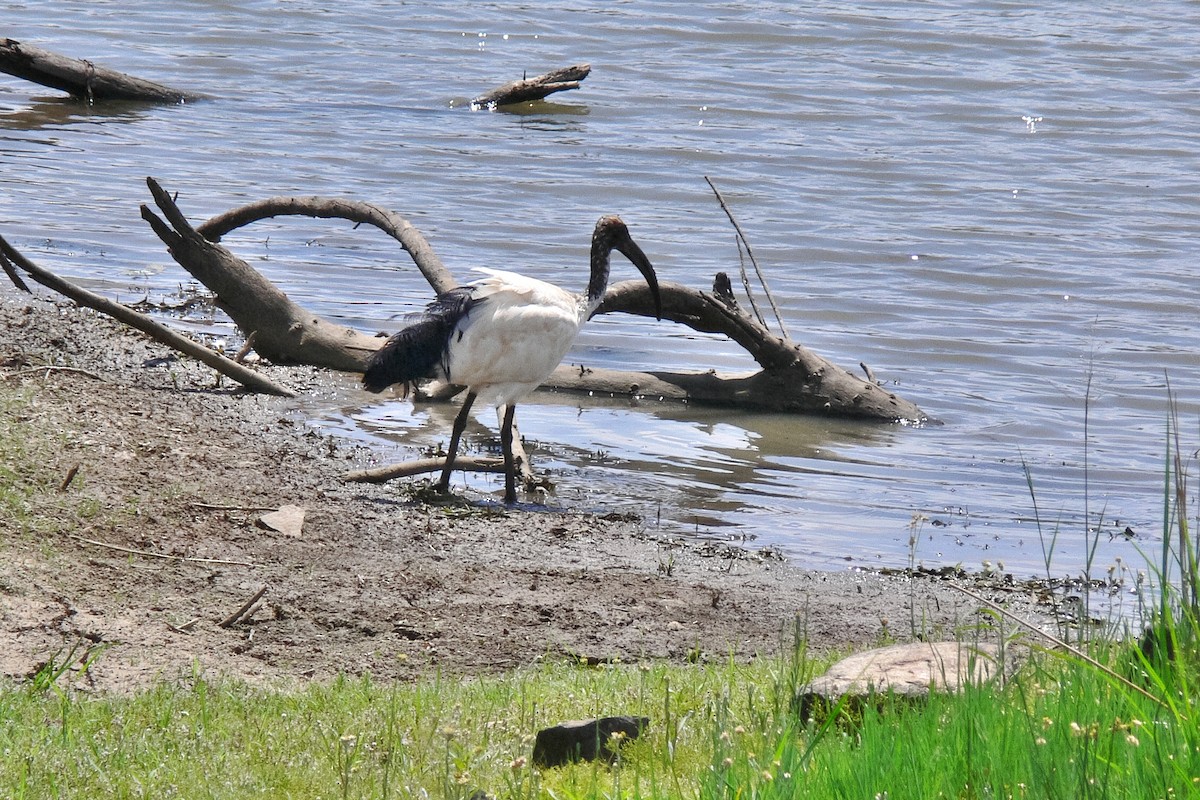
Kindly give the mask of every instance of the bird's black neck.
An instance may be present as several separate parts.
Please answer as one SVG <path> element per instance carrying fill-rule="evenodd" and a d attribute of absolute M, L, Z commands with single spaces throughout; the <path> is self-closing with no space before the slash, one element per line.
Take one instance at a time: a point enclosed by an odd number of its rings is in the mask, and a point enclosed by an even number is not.
<path fill-rule="evenodd" d="M 586 292 L 586 301 L 590 312 L 596 308 L 602 299 L 607 288 L 610 272 L 610 257 L 614 244 L 611 233 L 605 228 L 598 226 L 593 235 L 590 257 L 590 277 Z"/>

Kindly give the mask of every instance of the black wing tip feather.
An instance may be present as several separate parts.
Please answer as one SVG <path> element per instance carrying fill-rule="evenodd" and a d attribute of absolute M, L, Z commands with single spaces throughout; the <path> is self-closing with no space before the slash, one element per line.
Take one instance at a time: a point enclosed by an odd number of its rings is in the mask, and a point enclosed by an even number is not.
<path fill-rule="evenodd" d="M 361 382 L 365 390 L 378 393 L 395 384 L 404 384 L 406 389 L 420 379 L 436 377 L 438 364 L 443 361 L 449 340 L 458 321 L 464 316 L 471 305 L 469 287 L 464 287 L 441 295 L 429 306 L 420 320 L 396 333 L 377 351 L 370 357 Z"/>
<path fill-rule="evenodd" d="M 397 343 L 397 337 L 393 336 L 377 351 L 370 357 L 362 378 L 363 389 L 373 393 L 379 393 L 397 383 L 409 383 L 411 378 L 404 378 L 405 366 L 405 360 L 400 350 L 403 344 Z"/>
<path fill-rule="evenodd" d="M 444 349 L 447 337 L 429 320 L 423 320 L 392 336 L 370 359 L 362 379 L 363 387 L 368 391 L 378 393 L 395 384 L 410 384 L 421 379 L 431 377 Z"/>

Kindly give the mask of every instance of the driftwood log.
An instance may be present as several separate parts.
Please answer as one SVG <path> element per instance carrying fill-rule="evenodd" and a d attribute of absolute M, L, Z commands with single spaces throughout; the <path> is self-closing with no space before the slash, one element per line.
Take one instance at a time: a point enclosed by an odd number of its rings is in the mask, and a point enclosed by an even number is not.
<path fill-rule="evenodd" d="M 550 94 L 562 91 L 578 89 L 581 82 L 589 75 L 591 68 L 589 64 L 578 64 L 559 69 L 531 78 L 513 81 L 476 97 L 471 101 L 471 108 L 496 108 L 508 105 L 542 99 Z"/>
<path fill-rule="evenodd" d="M 141 214 L 167 246 L 175 260 L 215 294 L 217 303 L 246 334 L 255 334 L 255 349 L 264 357 L 280 363 L 304 363 L 348 371 L 363 371 L 367 357 L 385 341 L 322 319 L 299 306 L 255 270 L 216 241 L 227 232 L 260 219 L 289 214 L 371 223 L 398 239 L 436 292 L 443 292 L 457 284 L 422 235 L 403 218 L 369 204 L 315 197 L 274 198 L 235 209 L 192 228 L 170 195 L 151 177 L 147 183 L 165 222 L 145 205 Z M 711 294 L 670 282 L 660 284 L 664 318 L 699 331 L 726 334 L 748 351 L 762 369 L 745 376 L 665 372 L 637 373 L 561 366 L 548 384 L 550 388 L 617 395 L 650 396 L 740 408 L 844 416 L 881 421 L 928 422 L 929 418 L 914 404 L 814 354 L 802 346 L 781 339 L 737 307 L 725 279 Z M 616 311 L 653 317 L 654 313 L 647 288 L 630 280 L 610 287 L 598 314 Z"/>
<path fill-rule="evenodd" d="M 223 246 L 206 238 L 190 225 L 171 198 L 152 178 L 148 184 L 165 222 L 143 204 L 141 214 L 159 237 L 179 264 L 214 293 L 216 302 L 246 335 L 254 335 L 254 348 L 262 356 L 277 363 L 304 363 L 346 371 L 362 371 L 367 357 L 382 344 L 382 340 L 323 320 L 301 308 L 258 272 Z M 212 232 L 214 237 L 229 231 L 218 226 Z M 297 198 L 295 204 L 304 205 L 304 200 Z"/>
<path fill-rule="evenodd" d="M 0 71 L 27 80 L 68 93 L 72 96 L 91 103 L 107 100 L 136 100 L 161 103 L 181 103 L 202 99 L 204 95 L 179 90 L 97 65 L 90 61 L 72 58 L 12 39 L 0 39 Z"/>
<path fill-rule="evenodd" d="M 383 483 L 393 479 L 441 471 L 444 465 L 444 458 L 434 457 L 420 459 L 379 467 L 350 471 L 342 476 L 344 481 L 367 483 Z M 483 458 L 459 455 L 455 460 L 455 467 L 466 471 L 504 474 L 505 469 L 503 458 Z M 530 472 L 525 478 L 533 477 Z"/>

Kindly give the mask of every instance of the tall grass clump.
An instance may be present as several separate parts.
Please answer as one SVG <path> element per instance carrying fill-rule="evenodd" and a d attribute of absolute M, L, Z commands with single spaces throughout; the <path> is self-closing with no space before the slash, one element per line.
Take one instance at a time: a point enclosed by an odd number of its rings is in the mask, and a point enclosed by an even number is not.
<path fill-rule="evenodd" d="M 0 380 L 0 453 L 4 454 L 0 461 L 0 519 L 19 529 L 29 523 L 29 498 L 33 490 L 31 482 L 37 478 L 29 473 L 33 460 L 28 454 L 28 434 L 29 422 L 21 418 L 29 403 L 25 398 L 4 388 Z"/>
<path fill-rule="evenodd" d="M 1189 470 L 1196 468 L 1199 449 L 1186 456 L 1182 444 L 1177 403 L 1172 397 L 1167 424 L 1163 487 L 1163 535 L 1157 562 L 1151 561 L 1153 577 L 1148 586 L 1148 594 L 1141 603 L 1146 624 L 1138 646 L 1134 651 L 1134 674 L 1162 699 L 1175 717 L 1181 720 L 1190 719 L 1193 726 L 1200 727 L 1194 712 L 1200 685 L 1200 555 L 1200 523 L 1193 527 L 1189 520 Z"/>

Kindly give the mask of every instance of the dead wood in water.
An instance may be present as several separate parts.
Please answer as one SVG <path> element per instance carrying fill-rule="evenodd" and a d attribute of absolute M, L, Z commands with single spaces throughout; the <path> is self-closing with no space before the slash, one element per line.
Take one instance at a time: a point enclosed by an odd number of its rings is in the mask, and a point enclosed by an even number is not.
<path fill-rule="evenodd" d="M 214 240 L 237 227 L 267 217 L 290 214 L 368 222 L 390 233 L 400 242 L 437 294 L 457 284 L 422 235 L 402 217 L 368 204 L 317 197 L 274 198 L 230 211 L 192 229 L 171 197 L 151 178 L 147 183 L 169 225 L 143 206 L 143 214 L 178 262 L 216 295 L 216 302 L 246 334 L 255 333 L 255 349 L 266 358 L 283 363 L 304 363 L 361 373 L 369 356 L 385 341 L 324 320 L 296 305 L 267 279 Z M 738 408 L 835 415 L 886 421 L 926 422 L 928 418 L 916 405 L 771 332 L 740 309 L 721 277 L 711 294 L 670 282 L 660 283 L 664 318 L 699 331 L 724 334 L 742 346 L 762 368 L 754 374 L 741 376 L 663 372 L 635 373 L 561 367 L 546 386 L 562 390 L 655 396 Z M 597 313 L 621 312 L 653 317 L 655 313 L 649 291 L 642 282 L 626 281 L 610 287 Z"/>
<path fill-rule="evenodd" d="M 590 74 L 590 64 L 579 64 L 562 68 L 531 78 L 513 81 L 476 97 L 471 102 L 472 107 L 491 108 L 542 99 L 550 94 L 562 91 L 578 89 L 581 82 Z"/>
<path fill-rule="evenodd" d="M 68 93 L 89 103 L 111 100 L 136 100 L 163 103 L 180 103 L 202 99 L 204 95 L 179 90 L 97 65 L 88 60 L 72 58 L 12 39 L 0 39 L 0 71 L 27 80 Z"/>
<path fill-rule="evenodd" d="M 275 197 L 249 204 L 215 216 L 195 229 L 211 242 L 219 242 L 221 238 L 236 229 L 260 220 L 281 216 L 305 216 L 317 218 L 340 218 L 359 224 L 371 224 L 397 240 L 412 259 L 436 293 L 444 293 L 458 285 L 422 234 L 404 218 L 397 214 L 372 204 L 357 201 L 310 196 L 306 197 Z"/>
<path fill-rule="evenodd" d="M 751 374 L 732 376 L 715 373 L 630 372 L 561 366 L 544 386 L 564 390 L 669 399 L 719 406 L 782 412 L 820 414 L 886 421 L 926 422 L 929 418 L 915 404 L 864 380 L 802 346 L 772 334 L 762 323 L 746 314 L 721 289 L 729 279 L 719 273 L 712 294 L 669 282 L 660 282 L 663 318 L 702 332 L 723 334 L 741 345 L 762 369 Z M 610 287 L 597 313 L 621 312 L 653 317 L 655 312 L 651 294 L 645 283 L 624 280 Z"/>
<path fill-rule="evenodd" d="M 401 216 L 367 203 L 318 197 L 277 197 L 236 208 L 193 228 L 174 200 L 152 177 L 146 181 L 162 217 L 144 205 L 141 213 L 180 265 L 215 294 L 215 301 L 247 336 L 253 336 L 253 348 L 262 356 L 278 363 L 306 364 L 362 373 L 368 358 L 386 341 L 321 318 L 293 302 L 286 294 L 218 241 L 226 233 L 258 220 L 281 215 L 298 215 L 372 224 L 397 239 L 437 294 L 456 286 L 455 279 L 420 232 Z M 545 388 L 592 393 L 662 398 L 742 409 L 821 414 L 881 421 L 927 422 L 929 418 L 916 405 L 768 330 L 765 325 L 742 310 L 734 299 L 728 278 L 719 272 L 712 291 L 702 291 L 668 281 L 660 283 L 663 319 L 703 332 L 724 334 L 744 348 L 760 368 L 742 376 L 715 373 L 635 372 L 560 366 Z M 621 312 L 651 317 L 656 313 L 648 288 L 640 281 L 624 281 L 610 287 L 597 313 Z"/>
<path fill-rule="evenodd" d="M 142 216 L 167 246 L 170 253 L 179 264 L 214 293 L 216 302 L 246 335 L 255 334 L 255 350 L 262 356 L 278 363 L 302 363 L 348 371 L 363 371 L 367 357 L 382 345 L 382 340 L 321 319 L 297 305 L 262 275 L 221 245 L 208 239 L 190 225 L 170 195 L 151 177 L 147 184 L 166 222 L 143 204 Z M 231 220 L 209 231 L 215 237 L 229 229 Z"/>

